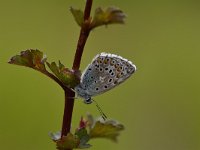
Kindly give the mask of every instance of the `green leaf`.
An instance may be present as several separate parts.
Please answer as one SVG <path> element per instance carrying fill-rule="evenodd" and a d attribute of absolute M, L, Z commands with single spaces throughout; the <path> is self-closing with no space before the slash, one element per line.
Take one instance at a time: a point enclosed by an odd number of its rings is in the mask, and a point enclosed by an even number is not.
<path fill-rule="evenodd" d="M 12 64 L 16 64 L 17 65 L 29 67 L 37 70 L 42 72 L 47 70 L 46 69 L 45 66 L 46 58 L 41 51 L 37 50 L 30 49 L 23 51 L 20 54 L 20 55 L 13 56 L 8 63 Z"/>
<path fill-rule="evenodd" d="M 62 150 L 78 148 L 83 149 L 83 148 L 87 148 L 91 147 L 91 145 L 86 143 L 88 142 L 90 138 L 88 134 L 87 135 L 87 130 L 84 128 L 81 129 L 76 131 L 77 132 L 73 135 L 72 133 L 68 133 L 67 136 L 63 136 L 61 140 L 60 136 L 61 138 L 61 132 L 51 133 L 49 135 L 54 142 L 56 142 L 57 149 Z"/>
<path fill-rule="evenodd" d="M 63 136 L 61 140 L 60 138 L 57 142 L 56 140 L 57 149 L 61 150 L 72 149 L 77 148 L 80 142 L 80 139 L 76 136 L 70 133 L 68 133 L 67 136 Z"/>
<path fill-rule="evenodd" d="M 90 29 L 92 29 L 99 26 L 111 24 L 123 24 L 124 22 L 124 20 L 126 16 L 123 11 L 118 8 L 114 7 L 109 7 L 105 10 L 101 9 L 103 8 L 100 8 L 100 7 L 95 10 L 95 13 L 90 26 Z"/>
<path fill-rule="evenodd" d="M 56 142 L 57 148 L 57 149 L 62 150 L 73 149 L 78 148 L 82 149 L 86 148 L 90 148 L 91 146 L 92 145 L 88 144 L 89 140 L 96 138 L 105 138 L 110 139 L 116 142 L 119 135 L 120 131 L 124 129 L 124 126 L 116 121 L 114 120 L 107 120 L 105 121 L 98 119 L 95 120 L 92 115 L 88 114 L 87 116 L 87 120 L 84 120 L 81 116 L 80 124 L 79 122 L 79 127 L 76 129 L 75 134 L 68 133 L 67 136 L 63 136 L 61 139 L 61 132 L 51 133 L 49 135 L 54 142 Z M 89 130 L 88 128 L 89 126 Z"/>
<path fill-rule="evenodd" d="M 91 114 L 88 118 L 88 122 L 89 122 L 88 124 L 90 129 L 89 136 L 90 134 L 90 138 L 107 138 L 112 140 L 116 142 L 117 140 L 118 135 L 119 137 L 120 131 L 124 130 L 124 126 L 116 121 L 114 120 L 108 120 L 104 121 L 102 120 L 98 120 L 94 121 L 93 117 L 91 117 Z"/>
<path fill-rule="evenodd" d="M 77 135 L 80 139 L 85 136 L 88 135 L 87 132 L 88 131 L 84 128 L 80 128 L 82 129 L 78 129 L 75 133 L 75 135 Z"/>
<path fill-rule="evenodd" d="M 73 71 L 67 68 L 59 61 L 59 65 L 58 65 L 54 62 L 50 63 L 46 62 L 48 66 L 50 69 L 58 79 L 68 87 L 72 88 L 76 86 L 78 83 L 79 85 L 79 80 L 78 78 Z"/>
<path fill-rule="evenodd" d="M 84 21 L 84 16 L 83 11 L 79 9 L 75 9 L 72 7 L 70 7 L 70 10 L 75 20 L 79 26 L 82 26 Z"/>
<path fill-rule="evenodd" d="M 61 136 L 61 132 L 51 133 L 53 132 L 49 133 L 49 135 L 54 142 L 56 142 L 57 146 L 58 149 L 61 150 L 71 149 L 75 148 L 79 148 L 84 149 L 82 148 L 87 148 L 91 147 L 91 145 L 87 143 L 89 141 L 90 137 L 87 132 L 86 128 L 85 127 L 83 128 L 78 128 L 75 133 L 74 135 L 70 133 L 69 132 L 67 136 L 62 137 L 62 139 L 60 138 Z"/>
<path fill-rule="evenodd" d="M 42 52 L 38 50 L 28 49 L 29 50 L 22 51 L 20 54 L 20 55 L 13 56 L 8 63 L 13 64 L 29 67 L 41 72 L 54 80 L 56 79 L 56 83 L 57 82 L 61 85 L 71 88 L 75 87 L 79 82 L 80 81 L 79 77 L 80 75 L 79 71 L 74 72 L 71 70 L 67 68 L 59 61 L 59 63 L 58 65 L 54 62 L 51 63 L 47 62 L 47 58 L 46 57 Z M 50 69 L 55 75 L 55 76 L 46 70 L 45 63 L 47 64 Z"/>
<path fill-rule="evenodd" d="M 86 128 L 80 128 L 82 129 L 78 129 L 75 134 L 76 135 L 79 137 L 80 141 L 80 142 L 78 146 L 80 148 L 87 148 L 91 147 L 91 145 L 86 143 L 90 140 L 90 137 L 87 132 Z"/>

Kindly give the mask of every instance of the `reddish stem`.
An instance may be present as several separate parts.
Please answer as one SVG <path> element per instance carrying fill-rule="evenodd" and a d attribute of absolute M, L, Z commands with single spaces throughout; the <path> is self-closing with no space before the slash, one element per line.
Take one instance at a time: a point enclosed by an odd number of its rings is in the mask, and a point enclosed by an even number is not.
<path fill-rule="evenodd" d="M 78 71 L 80 66 L 81 60 L 81 59 L 85 44 L 87 40 L 88 36 L 90 32 L 89 28 L 90 14 L 93 0 L 87 0 L 84 12 L 84 24 L 82 25 L 80 33 L 78 42 L 75 56 L 73 64 L 72 69 L 76 71 L 77 69 Z M 65 136 L 70 132 L 72 116 L 73 111 L 74 103 L 75 92 L 67 88 L 65 90 L 64 88 L 65 94 L 65 105 L 63 119 L 62 129 L 61 133 L 61 137 Z"/>
<path fill-rule="evenodd" d="M 75 93 L 71 90 L 65 89 L 65 103 L 64 110 L 63 121 L 62 128 L 61 137 L 66 136 L 70 131 L 72 116 L 73 108 L 74 104 L 74 100 L 73 97 L 75 97 Z"/>
<path fill-rule="evenodd" d="M 80 33 L 78 42 L 75 56 L 73 66 L 72 68 L 75 70 L 79 70 L 80 65 L 81 61 L 81 59 L 84 48 L 86 42 L 90 32 L 89 26 L 90 16 L 91 9 L 93 0 L 87 0 L 86 3 L 84 14 L 84 24 L 82 25 Z"/>

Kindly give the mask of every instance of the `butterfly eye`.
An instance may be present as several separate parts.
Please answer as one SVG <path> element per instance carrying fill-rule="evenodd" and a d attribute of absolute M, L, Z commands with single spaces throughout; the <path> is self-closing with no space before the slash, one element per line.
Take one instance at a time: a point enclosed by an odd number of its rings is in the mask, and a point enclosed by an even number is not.
<path fill-rule="evenodd" d="M 91 98 L 88 98 L 84 100 L 84 103 L 87 104 L 91 104 L 92 102 Z"/>

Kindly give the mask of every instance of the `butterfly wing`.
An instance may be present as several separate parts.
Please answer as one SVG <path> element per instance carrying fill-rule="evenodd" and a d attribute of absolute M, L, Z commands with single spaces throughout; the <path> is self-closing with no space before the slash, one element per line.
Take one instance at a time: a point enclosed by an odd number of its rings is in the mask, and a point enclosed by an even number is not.
<path fill-rule="evenodd" d="M 87 67 L 83 74 L 81 78 L 81 82 L 82 86 L 86 89 L 86 93 L 91 96 L 94 96 L 105 92 L 113 88 L 123 82 L 128 78 L 135 72 L 136 68 L 136 66 L 130 61 L 121 57 L 113 54 L 106 53 L 103 53 L 99 54 L 93 59 L 91 64 Z"/>

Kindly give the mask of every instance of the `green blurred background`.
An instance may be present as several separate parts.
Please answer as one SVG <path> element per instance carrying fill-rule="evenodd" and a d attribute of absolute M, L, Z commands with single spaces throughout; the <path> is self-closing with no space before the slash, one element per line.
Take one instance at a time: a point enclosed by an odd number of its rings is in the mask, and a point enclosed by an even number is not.
<path fill-rule="evenodd" d="M 82 61 L 81 68 L 83 70 L 96 54 L 104 51 L 117 54 L 129 59 L 136 64 L 138 69 L 136 73 L 122 85 L 102 95 L 95 97 L 106 114 L 110 117 L 118 120 L 125 125 L 126 129 L 122 133 L 117 144 L 107 140 L 103 139 L 94 140 L 90 142 L 93 146 L 90 150 L 120 150 L 124 149 L 137 150 L 200 150 L 200 144 L 200 71 L 199 67 L 200 61 L 200 2 L 196 0 L 163 0 L 159 1 L 147 0 L 119 1 L 113 0 L 94 0 L 93 9 L 99 6 L 103 7 L 113 5 L 121 8 L 128 15 L 125 25 L 112 25 L 95 29 L 91 34 L 86 45 Z M 69 11 L 69 7 L 84 8 L 85 0 L 1 0 L 0 9 L 0 115 L 0 149 L 9 150 L 54 150 L 55 146 L 48 136 L 49 131 L 57 131 L 61 129 L 61 125 L 63 112 L 64 94 L 62 90 L 58 85 L 42 74 L 31 69 L 12 65 L 5 63 L 12 56 L 17 54 L 22 50 L 29 48 L 37 48 L 43 51 L 48 57 L 48 61 L 54 61 L 61 60 L 66 66 L 71 67 L 79 33 L 79 28 L 74 21 L 72 16 Z M 86 112 L 90 112 L 96 116 L 99 115 L 95 105 L 84 105 L 81 100 L 77 100 L 75 104 L 72 127 L 73 132 L 78 124 L 81 115 L 85 115 Z"/>

